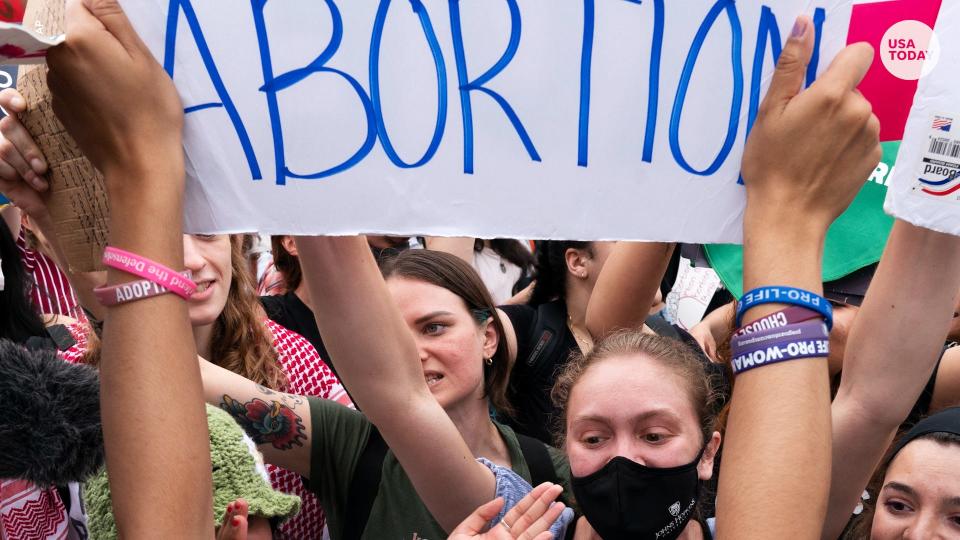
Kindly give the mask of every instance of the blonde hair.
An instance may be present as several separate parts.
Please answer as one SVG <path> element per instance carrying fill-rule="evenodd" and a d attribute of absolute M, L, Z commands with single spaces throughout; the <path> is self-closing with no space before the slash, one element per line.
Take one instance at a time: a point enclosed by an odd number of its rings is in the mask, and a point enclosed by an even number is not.
<path fill-rule="evenodd" d="M 557 378 L 551 396 L 554 405 L 561 410 L 555 430 L 557 446 L 562 448 L 565 442 L 566 432 L 567 407 L 573 388 L 588 369 L 610 358 L 639 354 L 652 359 L 675 373 L 685 383 L 687 392 L 698 418 L 705 442 L 709 440 L 716 427 L 718 405 L 722 399 L 717 377 L 708 373 L 702 359 L 686 344 L 676 339 L 645 333 L 639 330 L 621 330 L 609 334 L 596 343 L 592 350 L 585 355 L 575 351 Z"/>

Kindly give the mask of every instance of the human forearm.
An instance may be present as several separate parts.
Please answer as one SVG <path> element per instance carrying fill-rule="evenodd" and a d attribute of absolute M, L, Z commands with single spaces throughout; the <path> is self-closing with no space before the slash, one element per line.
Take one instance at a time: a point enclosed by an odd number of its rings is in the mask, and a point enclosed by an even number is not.
<path fill-rule="evenodd" d="M 494 493 L 494 479 L 490 471 L 478 463 L 457 428 L 428 389 L 422 369 L 420 352 L 362 237 L 301 237 L 296 240 L 304 277 L 314 301 L 317 324 L 332 358 L 336 358 L 339 375 L 359 407 L 376 426 L 410 478 L 418 494 L 432 514 L 445 529 L 451 530 Z"/>
<path fill-rule="evenodd" d="M 586 327 L 596 339 L 617 328 L 638 328 L 642 326 L 649 313 L 675 245 L 671 243 L 637 242 L 618 242 L 604 264 L 590 297 L 586 313 Z"/>
<path fill-rule="evenodd" d="M 298 237 L 296 241 L 303 272 L 315 309 L 317 323 L 331 357 L 337 359 L 337 370 L 344 384 L 366 415 L 376 423 L 379 419 L 393 416 L 397 408 L 406 404 L 413 390 L 421 396 L 430 397 L 419 362 L 406 361 L 418 355 L 413 339 L 384 283 L 370 250 L 362 237 Z M 377 339 L 357 339 L 367 329 L 376 328 Z"/>
<path fill-rule="evenodd" d="M 833 467 L 828 517 L 822 538 L 836 538 L 845 526 L 851 511 L 898 427 L 906 418 L 926 384 L 939 357 L 956 304 L 956 293 L 960 288 L 960 238 L 896 221 L 868 294 L 856 318 L 847 343 L 841 383 L 832 406 L 833 428 Z"/>
<path fill-rule="evenodd" d="M 895 224 L 867 296 L 856 318 L 848 340 L 841 382 L 836 401 L 854 400 L 865 410 L 873 411 L 872 420 L 893 429 L 902 422 L 927 382 L 941 350 L 954 312 L 957 293 L 960 289 L 960 238 L 914 226 L 898 220 Z"/>
<path fill-rule="evenodd" d="M 55 113 L 92 164 L 103 173 L 111 209 L 110 244 L 174 269 L 182 266 L 182 203 L 184 179 L 182 140 L 183 108 L 173 84 L 131 26 L 117 0 L 66 3 L 67 39 L 47 52 L 48 81 Z M 105 315 L 101 372 L 101 407 L 106 459 L 117 526 L 120 536 L 134 538 L 209 538 L 213 527 L 211 466 L 206 420 L 195 350 L 185 301 L 172 293 L 110 307 Z M 111 268 L 107 275 L 108 285 L 130 281 L 135 277 Z"/>
<path fill-rule="evenodd" d="M 184 532 L 209 529 L 212 519 L 210 467 L 206 420 L 193 341 L 184 300 L 170 294 L 106 309 L 101 369 L 102 389 L 101 405 L 107 464 L 120 534 L 131 537 L 167 533 L 174 537 Z M 142 211 L 150 202 L 118 195 L 112 219 L 110 245 L 144 256 L 171 267 L 183 264 L 180 204 L 153 207 L 158 213 Z M 115 284 L 132 280 L 134 276 L 110 269 L 107 282 Z M 172 181 L 170 175 L 165 175 L 159 181 Z"/>
<path fill-rule="evenodd" d="M 425 248 L 432 250 L 441 251 L 452 254 L 460 258 L 469 264 L 473 265 L 473 256 L 476 239 L 471 237 L 425 237 Z"/>
<path fill-rule="evenodd" d="M 822 487 L 829 482 L 830 442 L 829 390 L 826 361 L 816 358 L 773 364 L 739 374 L 734 386 L 722 467 L 718 506 L 726 508 L 751 508 L 751 513 L 764 516 L 762 530 L 751 527 L 749 519 L 738 521 L 736 528 L 724 530 L 725 535 L 734 538 L 776 537 L 779 532 L 790 530 L 798 538 L 813 538 L 819 534 L 819 527 L 826 510 L 826 495 Z M 822 240 L 826 229 L 809 231 L 777 230 L 745 223 L 744 290 L 767 285 L 796 287 L 820 294 L 822 289 L 820 278 Z M 785 306 L 775 303 L 748 310 L 743 321 L 744 325 Z M 776 496 L 785 490 L 805 501 L 802 510 L 785 508 L 783 499 Z M 762 221 L 769 225 L 776 222 Z"/>
<path fill-rule="evenodd" d="M 204 398 L 207 403 L 228 411 L 257 444 L 267 462 L 293 471 L 305 477 L 310 478 L 310 455 L 312 428 L 310 408 L 305 397 L 275 391 L 207 361 L 199 358 Z M 265 413 L 275 413 L 285 421 L 269 424 L 262 421 Z"/>

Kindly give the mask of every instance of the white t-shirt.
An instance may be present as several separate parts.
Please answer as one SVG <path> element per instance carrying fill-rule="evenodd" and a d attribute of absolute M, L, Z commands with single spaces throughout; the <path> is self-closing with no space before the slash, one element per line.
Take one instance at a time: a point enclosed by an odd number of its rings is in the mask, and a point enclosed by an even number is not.
<path fill-rule="evenodd" d="M 490 292 L 495 304 L 500 305 L 513 296 L 513 287 L 523 274 L 523 269 L 503 258 L 495 251 L 487 246 L 480 251 L 474 251 L 473 266 Z"/>

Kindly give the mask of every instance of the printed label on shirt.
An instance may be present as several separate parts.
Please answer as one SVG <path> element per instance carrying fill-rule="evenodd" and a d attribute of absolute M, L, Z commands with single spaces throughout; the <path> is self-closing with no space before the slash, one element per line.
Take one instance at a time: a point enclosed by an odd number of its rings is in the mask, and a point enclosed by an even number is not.
<path fill-rule="evenodd" d="M 918 182 L 911 190 L 915 194 L 947 201 L 960 201 L 960 136 L 954 134 L 952 126 L 957 115 L 939 114 L 931 116 L 927 148 L 923 155 L 917 171 Z"/>

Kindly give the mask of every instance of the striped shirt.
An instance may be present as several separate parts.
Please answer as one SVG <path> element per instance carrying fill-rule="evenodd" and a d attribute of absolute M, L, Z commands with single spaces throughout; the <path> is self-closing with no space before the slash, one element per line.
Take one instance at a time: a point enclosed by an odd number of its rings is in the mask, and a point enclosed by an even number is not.
<path fill-rule="evenodd" d="M 25 480 L 15 479 L 0 479 L 0 540 L 66 539 L 71 537 L 69 523 L 65 507 L 56 490 L 40 488 Z"/>
<path fill-rule="evenodd" d="M 51 258 L 39 251 L 27 247 L 23 229 L 16 242 L 20 252 L 21 260 L 27 272 L 33 278 L 29 297 L 40 314 L 57 314 L 79 319 L 84 318 L 77 297 L 64 273 Z"/>

